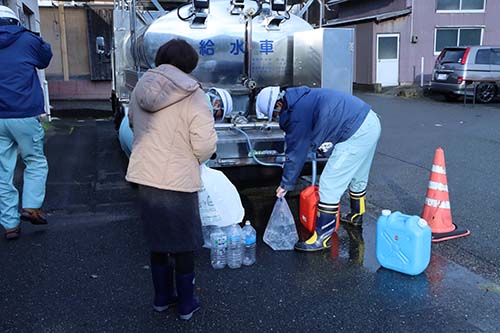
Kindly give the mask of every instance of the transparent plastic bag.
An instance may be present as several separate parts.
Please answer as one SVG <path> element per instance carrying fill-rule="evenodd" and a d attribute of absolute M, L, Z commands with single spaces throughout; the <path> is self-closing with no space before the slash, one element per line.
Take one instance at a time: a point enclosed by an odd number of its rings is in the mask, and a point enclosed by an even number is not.
<path fill-rule="evenodd" d="M 299 239 L 295 224 L 294 218 L 286 201 L 285 198 L 278 198 L 275 204 L 267 226 L 264 233 L 263 241 L 274 250 L 293 250 L 296 243 Z"/>
<path fill-rule="evenodd" d="M 203 164 L 200 168 L 203 187 L 198 193 L 200 215 L 203 226 L 216 226 L 223 227 L 235 224 L 241 222 L 244 216 L 244 211 L 238 191 L 226 176 L 221 171 L 210 168 Z"/>

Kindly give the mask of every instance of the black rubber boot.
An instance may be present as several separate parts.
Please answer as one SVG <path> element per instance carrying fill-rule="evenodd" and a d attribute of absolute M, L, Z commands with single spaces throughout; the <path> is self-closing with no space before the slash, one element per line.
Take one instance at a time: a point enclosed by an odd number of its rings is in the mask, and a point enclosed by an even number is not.
<path fill-rule="evenodd" d="M 152 263 L 151 267 L 152 277 L 155 293 L 153 305 L 154 310 L 160 312 L 166 311 L 169 307 L 176 304 L 178 300 L 176 293 L 176 289 L 174 283 L 174 268 L 173 263 L 169 262 L 168 261 L 167 265 L 160 265 Z"/>
<path fill-rule="evenodd" d="M 354 192 L 350 191 L 350 204 L 351 212 L 341 219 L 343 223 L 344 222 L 356 226 L 361 226 L 363 222 L 363 215 L 365 212 L 365 202 L 366 190 L 359 192 Z"/>
<path fill-rule="evenodd" d="M 318 204 L 316 224 L 314 233 L 309 239 L 303 242 L 298 242 L 295 246 L 295 250 L 310 252 L 323 250 L 331 247 L 330 239 L 339 222 L 338 220 L 339 204 L 328 204 L 320 202 Z"/>
<path fill-rule="evenodd" d="M 180 319 L 185 320 L 190 320 L 194 312 L 200 309 L 200 303 L 198 299 L 194 294 L 195 286 L 195 276 L 194 272 L 187 274 L 177 274 L 176 276 L 177 292 L 179 297 L 179 301 L 177 307 L 177 311 Z"/>

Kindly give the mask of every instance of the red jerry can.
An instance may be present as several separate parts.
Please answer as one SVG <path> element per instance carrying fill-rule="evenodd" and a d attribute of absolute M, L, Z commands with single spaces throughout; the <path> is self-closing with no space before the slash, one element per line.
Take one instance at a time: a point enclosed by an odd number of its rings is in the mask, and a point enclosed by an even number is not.
<path fill-rule="evenodd" d="M 319 187 L 311 185 L 300 192 L 300 202 L 299 215 L 301 224 L 311 233 L 314 231 L 316 222 L 317 212 L 317 205 L 319 201 L 319 195 L 318 191 Z"/>

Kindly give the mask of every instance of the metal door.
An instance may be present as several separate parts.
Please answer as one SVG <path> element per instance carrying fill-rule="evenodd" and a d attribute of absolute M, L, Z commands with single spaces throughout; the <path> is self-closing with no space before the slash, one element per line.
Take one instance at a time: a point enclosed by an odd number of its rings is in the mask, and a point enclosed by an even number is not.
<path fill-rule="evenodd" d="M 395 86 L 399 84 L 399 34 L 379 34 L 377 37 L 377 69 L 376 82 L 381 84 L 383 86 Z"/>

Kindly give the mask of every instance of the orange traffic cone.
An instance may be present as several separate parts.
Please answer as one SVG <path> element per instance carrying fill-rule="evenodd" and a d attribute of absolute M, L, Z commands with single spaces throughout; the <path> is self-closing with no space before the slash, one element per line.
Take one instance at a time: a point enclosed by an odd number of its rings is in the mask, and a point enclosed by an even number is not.
<path fill-rule="evenodd" d="M 466 229 L 459 229 L 452 221 L 451 210 L 447 182 L 444 152 L 440 146 L 436 150 L 425 202 L 422 215 L 422 218 L 427 221 L 432 230 L 432 242 L 437 242 L 467 236 L 471 233 Z"/>

